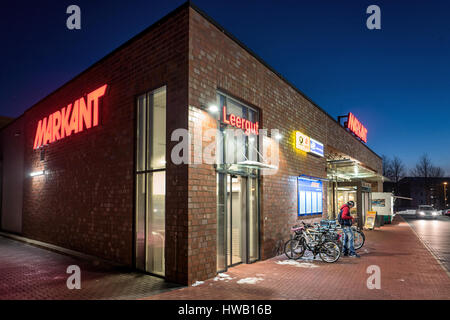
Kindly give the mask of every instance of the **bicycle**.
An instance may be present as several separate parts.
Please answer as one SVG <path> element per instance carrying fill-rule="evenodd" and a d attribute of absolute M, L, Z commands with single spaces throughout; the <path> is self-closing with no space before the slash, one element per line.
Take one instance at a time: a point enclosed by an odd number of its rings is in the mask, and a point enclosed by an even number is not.
<path fill-rule="evenodd" d="M 290 230 L 296 233 L 294 237 L 286 242 L 284 248 L 285 255 L 290 259 L 298 259 L 302 257 L 306 250 L 310 250 L 315 258 L 318 254 L 323 262 L 330 263 L 334 263 L 340 258 L 341 252 L 339 246 L 336 242 L 329 239 L 328 231 L 324 230 L 315 230 L 312 225 L 303 223 L 303 227 L 295 226 Z"/>
<path fill-rule="evenodd" d="M 320 226 L 324 228 L 327 228 L 330 232 L 334 232 L 340 235 L 340 239 L 343 239 L 343 227 L 339 224 L 338 224 L 336 220 L 323 220 L 320 222 Z M 365 243 L 365 235 L 362 230 L 358 227 L 357 226 L 353 226 L 351 227 L 354 237 L 354 246 L 355 250 L 357 250 L 361 248 Z M 342 241 L 339 242 L 341 249 L 343 244 Z"/>
<path fill-rule="evenodd" d="M 278 256 L 284 253 L 283 248 L 284 243 L 283 240 L 280 239 L 275 241 L 275 245 L 272 251 L 273 255 L 274 256 Z"/>
<path fill-rule="evenodd" d="M 354 249 L 356 250 L 360 250 L 358 249 L 362 248 L 365 243 L 365 235 L 362 230 L 358 227 L 356 226 L 352 226 L 351 229 L 353 233 L 354 243 Z M 336 227 L 336 231 L 341 234 L 342 238 L 343 236 L 343 228 L 340 224 Z"/>

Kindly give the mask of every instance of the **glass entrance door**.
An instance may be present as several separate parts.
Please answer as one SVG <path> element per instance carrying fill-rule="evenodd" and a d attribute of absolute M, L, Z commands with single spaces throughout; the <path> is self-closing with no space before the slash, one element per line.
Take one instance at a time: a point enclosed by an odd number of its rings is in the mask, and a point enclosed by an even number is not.
<path fill-rule="evenodd" d="M 368 192 L 362 192 L 362 218 L 364 222 L 365 220 L 367 211 L 371 211 L 371 194 Z"/>
<path fill-rule="evenodd" d="M 238 175 L 234 175 L 218 173 L 217 178 L 217 197 L 218 201 L 217 212 L 217 270 L 221 271 L 225 270 L 229 267 L 241 263 L 248 263 L 253 262 L 259 259 L 259 225 L 258 202 L 258 191 L 257 178 Z"/>
<path fill-rule="evenodd" d="M 246 198 L 246 188 L 247 182 L 245 177 L 228 175 L 227 178 L 227 225 L 228 240 L 227 247 L 227 266 L 231 266 L 245 261 L 245 247 L 244 247 L 246 236 L 245 238 Z"/>

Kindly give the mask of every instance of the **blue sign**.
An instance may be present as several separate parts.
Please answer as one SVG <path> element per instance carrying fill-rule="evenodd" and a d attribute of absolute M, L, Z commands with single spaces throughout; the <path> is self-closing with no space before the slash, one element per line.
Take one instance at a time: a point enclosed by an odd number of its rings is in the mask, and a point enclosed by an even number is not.
<path fill-rule="evenodd" d="M 324 156 L 324 148 L 323 144 L 311 138 L 310 141 L 310 153 L 312 153 L 322 157 Z"/>
<path fill-rule="evenodd" d="M 318 180 L 301 177 L 298 177 L 298 216 L 302 216 L 322 214 L 323 212 L 323 197 L 322 199 L 323 192 L 322 185 L 322 181 Z"/>

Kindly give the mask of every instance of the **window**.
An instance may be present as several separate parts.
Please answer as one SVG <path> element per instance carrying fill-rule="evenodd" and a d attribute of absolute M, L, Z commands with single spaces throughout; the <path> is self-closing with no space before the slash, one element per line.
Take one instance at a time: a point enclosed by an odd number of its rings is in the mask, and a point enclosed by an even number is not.
<path fill-rule="evenodd" d="M 320 180 L 316 180 L 312 179 L 299 177 L 298 180 L 298 216 L 302 216 L 322 214 L 323 212 L 323 198 L 322 183 Z"/>
<path fill-rule="evenodd" d="M 136 267 L 145 271 L 164 276 L 165 220 L 166 168 L 166 87 L 138 96 L 137 103 L 137 127 L 136 158 Z"/>
<path fill-rule="evenodd" d="M 217 101 L 220 107 L 220 116 L 221 130 L 223 138 L 223 148 L 222 152 L 218 152 L 218 162 L 221 164 L 235 164 L 244 161 L 259 161 L 259 150 L 258 135 L 256 135 L 256 129 L 255 124 L 259 122 L 259 112 L 253 108 L 249 107 L 222 93 L 217 93 Z M 237 129 L 230 137 L 230 134 L 224 134 L 227 129 L 236 129 L 236 126 L 226 125 L 224 120 L 228 120 L 231 114 L 245 121 L 246 125 L 241 125 L 244 127 L 248 127 L 248 129 Z M 228 119 L 224 119 L 224 111 L 226 109 L 225 116 Z"/>

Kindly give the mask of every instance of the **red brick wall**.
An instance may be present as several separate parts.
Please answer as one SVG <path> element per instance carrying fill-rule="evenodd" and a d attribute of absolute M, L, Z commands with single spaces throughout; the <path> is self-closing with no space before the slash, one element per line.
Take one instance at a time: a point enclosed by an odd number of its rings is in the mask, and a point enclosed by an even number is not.
<path fill-rule="evenodd" d="M 178 11 L 80 75 L 41 101 L 26 113 L 24 173 L 44 168 L 50 173 L 44 177 L 24 178 L 23 230 L 25 236 L 130 265 L 133 258 L 135 103 L 136 96 L 167 84 L 167 148 L 166 215 L 166 278 L 170 281 L 190 283 L 212 277 L 216 272 L 216 179 L 214 166 L 205 164 L 175 165 L 170 162 L 170 151 L 175 142 L 170 142 L 170 135 L 175 128 L 187 128 L 193 133 L 194 124 L 203 119 L 199 107 L 215 101 L 218 88 L 261 110 L 261 127 L 281 130 L 283 137 L 280 146 L 280 162 L 278 174 L 261 178 L 261 224 L 262 258 L 272 257 L 274 241 L 288 237 L 290 226 L 297 221 L 297 198 L 296 177 L 301 174 L 326 177 L 326 159 L 294 151 L 294 130 L 298 130 L 357 159 L 376 169 L 381 170 L 381 161 L 310 102 L 193 9 L 184 6 Z M 107 93 L 102 99 L 100 126 L 91 129 L 44 147 L 45 159 L 40 161 L 40 152 L 32 149 L 37 121 L 105 83 L 109 86 Z M 207 120 L 203 122 L 203 129 L 214 127 L 214 122 Z"/>
<path fill-rule="evenodd" d="M 49 175 L 34 178 L 26 177 L 24 182 L 23 235 L 32 238 L 115 261 L 129 265 L 133 264 L 134 178 L 135 105 L 136 96 L 167 84 L 167 129 L 169 133 L 178 128 L 188 128 L 187 93 L 188 10 L 186 6 L 175 14 L 159 23 L 120 49 L 114 52 L 38 103 L 25 114 L 25 174 L 45 167 Z M 169 281 L 187 282 L 187 166 L 174 166 L 169 162 L 167 166 L 166 240 L 166 272 Z M 40 160 L 40 151 L 33 150 L 34 134 L 39 120 L 105 83 L 109 86 L 102 100 L 100 111 L 100 125 L 44 147 L 45 161 Z M 168 159 L 170 159 L 170 148 L 174 143 L 168 143 Z M 166 138 L 170 142 L 170 133 Z"/>
<path fill-rule="evenodd" d="M 197 164 L 193 163 L 189 165 L 189 195 L 188 199 L 189 213 L 189 236 L 188 240 L 189 248 L 189 283 L 213 277 L 216 273 L 216 235 L 217 225 L 216 186 L 216 172 L 213 166 L 205 163 Z M 189 107 L 189 129 L 192 139 L 192 144 L 191 148 L 192 160 L 196 157 L 197 162 L 205 162 L 209 160 L 194 153 L 194 145 L 203 145 L 203 148 L 211 142 L 205 133 L 209 129 L 215 129 L 217 122 L 205 112 L 193 107 Z"/>
<path fill-rule="evenodd" d="M 216 95 L 218 88 L 238 98 L 243 102 L 261 108 L 261 127 L 268 129 L 279 129 L 283 136 L 280 145 L 280 161 L 278 174 L 261 177 L 261 223 L 262 255 L 263 259 L 273 256 L 273 244 L 280 239 L 286 239 L 289 235 L 289 229 L 297 220 L 297 196 L 296 177 L 303 174 L 326 178 L 326 159 L 296 151 L 293 146 L 295 139 L 294 130 L 298 130 L 324 143 L 326 149 L 330 145 L 377 170 L 381 171 L 381 160 L 303 96 L 195 10 L 190 9 L 189 75 L 189 106 L 198 107 L 216 102 Z M 206 263 L 201 259 L 195 258 L 214 254 L 205 237 L 190 235 L 201 247 L 191 251 L 192 270 L 190 282 L 207 278 L 215 272 L 215 263 Z M 216 205 L 215 184 L 210 178 L 198 180 L 197 188 L 203 188 L 209 196 L 205 197 L 190 191 L 189 196 L 190 205 L 201 202 L 202 208 L 191 206 L 189 219 L 197 220 L 204 208 L 212 208 Z M 213 173 L 213 166 L 204 166 L 200 168 L 190 167 L 189 176 L 195 176 L 201 172 L 207 177 Z M 215 225 L 215 216 L 206 217 L 201 229 L 204 233 Z M 326 196 L 326 183 L 323 188 Z M 324 197 L 325 211 L 327 201 Z"/>

